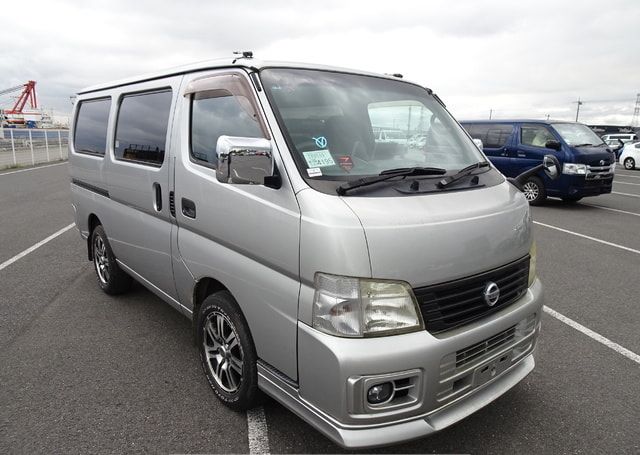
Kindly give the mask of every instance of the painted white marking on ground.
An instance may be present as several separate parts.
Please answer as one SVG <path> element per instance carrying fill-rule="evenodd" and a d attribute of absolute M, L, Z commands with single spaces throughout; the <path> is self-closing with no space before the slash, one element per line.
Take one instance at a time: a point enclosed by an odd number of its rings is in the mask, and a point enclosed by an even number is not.
<path fill-rule="evenodd" d="M 545 305 L 543 309 L 546 313 L 566 324 L 593 339 L 637 363 L 640 364 L 640 355 L 639 355 L 601 335 L 550 308 Z"/>
<path fill-rule="evenodd" d="M 592 241 L 610 246 L 617 248 L 634 253 L 640 254 L 640 250 L 635 249 L 631 248 L 611 242 L 600 239 L 572 231 L 558 227 L 535 221 L 533 223 L 541 226 L 556 230 L 576 236 L 584 238 Z"/>
<path fill-rule="evenodd" d="M 74 227 L 76 223 L 72 223 L 47 237 L 46 238 L 30 247 L 1 264 L 0 265 L 0 270 L 2 270 L 35 250 L 57 237 Z"/>
<path fill-rule="evenodd" d="M 253 455 L 256 454 L 270 454 L 269 447 L 268 430 L 263 407 L 260 406 L 247 411 L 248 438 L 249 442 L 249 453 Z"/>
<path fill-rule="evenodd" d="M 625 193 L 621 192 L 612 191 L 611 194 L 615 194 L 620 195 L 634 197 L 640 198 L 640 195 L 636 194 Z"/>
<path fill-rule="evenodd" d="M 640 183 L 633 183 L 618 181 L 614 181 L 614 183 L 618 184 L 631 185 L 636 186 L 640 186 Z"/>
<path fill-rule="evenodd" d="M 627 214 L 627 215 L 640 216 L 640 213 L 631 212 L 623 210 L 618 209 L 592 204 L 582 203 L 581 205 L 607 210 L 620 213 Z"/>
<path fill-rule="evenodd" d="M 31 167 L 31 168 L 24 169 L 13 171 L 0 173 L 0 176 L 7 175 L 24 172 L 40 169 L 62 165 L 67 164 L 66 160 L 65 162 L 47 165 Z"/>
<path fill-rule="evenodd" d="M 636 175 L 621 173 L 618 171 L 616 171 L 615 176 L 627 177 L 636 178 L 640 178 L 640 175 Z"/>

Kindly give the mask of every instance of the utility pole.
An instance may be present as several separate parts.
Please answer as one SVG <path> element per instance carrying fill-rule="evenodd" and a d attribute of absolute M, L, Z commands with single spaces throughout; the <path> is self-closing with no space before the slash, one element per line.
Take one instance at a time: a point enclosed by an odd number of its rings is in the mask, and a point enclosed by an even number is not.
<path fill-rule="evenodd" d="M 638 93 L 637 96 L 634 110 L 631 125 L 635 127 L 639 126 L 640 114 L 640 93 Z"/>
<path fill-rule="evenodd" d="M 493 109 L 490 109 L 489 115 L 489 119 L 492 119 L 492 115 Z"/>
<path fill-rule="evenodd" d="M 580 99 L 580 96 L 576 102 L 573 102 L 577 104 L 576 118 L 575 120 L 577 123 L 579 116 L 580 107 L 584 102 L 583 103 Z"/>

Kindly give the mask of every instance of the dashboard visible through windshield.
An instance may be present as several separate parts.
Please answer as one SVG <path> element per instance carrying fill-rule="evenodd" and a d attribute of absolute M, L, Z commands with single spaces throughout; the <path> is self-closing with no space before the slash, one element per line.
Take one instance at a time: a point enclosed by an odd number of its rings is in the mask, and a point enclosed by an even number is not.
<path fill-rule="evenodd" d="M 260 71 L 262 82 L 301 174 L 307 179 L 343 182 L 378 174 L 391 169 L 421 167 L 436 167 L 454 172 L 485 159 L 482 155 L 444 108 L 424 89 L 411 83 L 376 77 L 315 70 L 280 68 L 271 68 Z"/>

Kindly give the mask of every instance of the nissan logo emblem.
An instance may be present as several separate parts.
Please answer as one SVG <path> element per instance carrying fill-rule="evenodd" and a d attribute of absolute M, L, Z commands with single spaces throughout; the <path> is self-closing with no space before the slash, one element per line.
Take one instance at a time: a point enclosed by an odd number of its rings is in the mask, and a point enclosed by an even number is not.
<path fill-rule="evenodd" d="M 498 301 L 500 296 L 500 292 L 499 288 L 497 284 L 493 282 L 488 282 L 484 289 L 483 295 L 485 302 L 489 307 L 493 307 Z"/>

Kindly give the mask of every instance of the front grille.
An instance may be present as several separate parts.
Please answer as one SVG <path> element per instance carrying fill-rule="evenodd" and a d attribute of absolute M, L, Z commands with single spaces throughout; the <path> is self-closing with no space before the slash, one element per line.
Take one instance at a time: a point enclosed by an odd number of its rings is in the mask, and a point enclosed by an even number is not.
<path fill-rule="evenodd" d="M 526 291 L 528 286 L 529 264 L 529 255 L 518 260 L 487 272 L 448 282 L 414 289 L 427 330 L 432 333 L 438 333 L 464 325 L 493 313 L 511 304 L 521 297 Z M 500 297 L 494 306 L 489 306 L 485 301 L 483 293 L 488 282 L 493 282 L 497 284 L 500 290 Z"/>
<path fill-rule="evenodd" d="M 610 158 L 591 160 L 587 165 L 586 180 L 595 179 L 602 179 L 608 177 L 612 178 L 614 173 L 615 165 L 614 161 Z"/>

